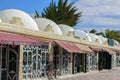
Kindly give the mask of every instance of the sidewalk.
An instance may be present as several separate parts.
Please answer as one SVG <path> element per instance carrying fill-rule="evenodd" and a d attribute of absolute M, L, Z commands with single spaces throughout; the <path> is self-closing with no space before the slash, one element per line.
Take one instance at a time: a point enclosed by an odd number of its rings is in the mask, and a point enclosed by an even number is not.
<path fill-rule="evenodd" d="M 56 80 L 120 80 L 120 70 L 118 69 L 111 69 L 113 70 L 107 70 L 98 72 L 90 73 L 86 73 L 73 75 L 67 76 L 69 77 L 64 76 L 60 77 L 61 78 Z"/>

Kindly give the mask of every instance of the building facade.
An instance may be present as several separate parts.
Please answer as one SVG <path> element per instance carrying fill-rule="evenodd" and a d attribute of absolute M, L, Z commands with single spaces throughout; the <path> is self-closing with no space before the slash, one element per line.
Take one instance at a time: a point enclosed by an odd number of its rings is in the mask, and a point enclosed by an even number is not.
<path fill-rule="evenodd" d="M 50 66 L 60 73 L 59 75 L 61 76 L 70 75 L 83 72 L 85 73 L 90 72 L 107 69 L 119 68 L 120 64 L 120 48 L 119 43 L 116 42 L 116 44 L 111 46 L 107 43 L 107 39 L 106 38 L 89 33 L 85 33 L 85 32 L 80 30 L 76 31 L 72 28 L 66 25 L 62 24 L 57 25 L 57 24 L 50 20 L 43 18 L 34 19 L 24 12 L 19 10 L 10 9 L 10 10 L 1 11 L 0 14 L 0 20 L 1 18 L 0 27 L 0 76 L 0 80 L 37 80 L 47 78 L 47 73 Z"/>

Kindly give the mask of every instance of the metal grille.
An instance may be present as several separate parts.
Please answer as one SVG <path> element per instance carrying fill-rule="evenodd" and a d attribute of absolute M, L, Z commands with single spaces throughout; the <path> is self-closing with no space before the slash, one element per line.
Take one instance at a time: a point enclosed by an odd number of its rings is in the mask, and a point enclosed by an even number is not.
<path fill-rule="evenodd" d="M 70 60 L 71 56 L 70 58 L 70 53 L 69 53 L 64 50 L 63 53 L 63 58 L 62 56 L 63 60 L 63 67 L 62 74 L 70 74 L 71 71 L 70 66 Z"/>
<path fill-rule="evenodd" d="M 40 78 L 44 76 L 45 78 L 46 74 L 46 67 L 48 63 L 49 59 L 48 49 L 48 45 L 41 45 L 43 46 L 38 47 L 40 46 L 24 46 L 23 49 L 23 69 L 22 67 L 23 71 L 23 79 L 36 78 L 34 79 L 39 78 Z"/>
<path fill-rule="evenodd" d="M 120 66 L 120 53 L 117 53 L 116 56 L 116 66 Z"/>
<path fill-rule="evenodd" d="M 92 71 L 97 69 L 97 54 L 90 54 L 90 70 Z"/>

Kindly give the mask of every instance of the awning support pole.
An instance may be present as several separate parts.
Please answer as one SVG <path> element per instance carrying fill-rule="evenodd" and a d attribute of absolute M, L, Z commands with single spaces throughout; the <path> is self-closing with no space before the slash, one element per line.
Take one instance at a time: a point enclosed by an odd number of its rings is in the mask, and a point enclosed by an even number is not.
<path fill-rule="evenodd" d="M 19 51 L 20 49 L 19 54 L 19 65 L 18 69 L 19 67 L 19 72 L 18 77 L 19 75 L 18 79 L 19 78 L 18 80 L 23 80 L 23 76 L 22 69 L 23 63 L 22 65 L 23 61 L 23 45 L 20 45 Z"/>

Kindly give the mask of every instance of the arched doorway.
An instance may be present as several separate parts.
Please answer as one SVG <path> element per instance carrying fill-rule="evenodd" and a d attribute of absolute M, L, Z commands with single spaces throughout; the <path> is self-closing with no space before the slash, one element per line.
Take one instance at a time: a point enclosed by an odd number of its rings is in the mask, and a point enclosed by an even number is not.
<path fill-rule="evenodd" d="M 19 59 L 18 54 L 19 56 L 18 52 L 19 54 L 19 47 L 18 46 L 14 46 L 4 45 L 3 47 L 3 44 L 0 48 L 1 48 L 1 65 L 2 63 L 1 68 L 1 80 L 18 80 L 18 71 L 19 73 L 18 68 L 18 63 Z"/>

